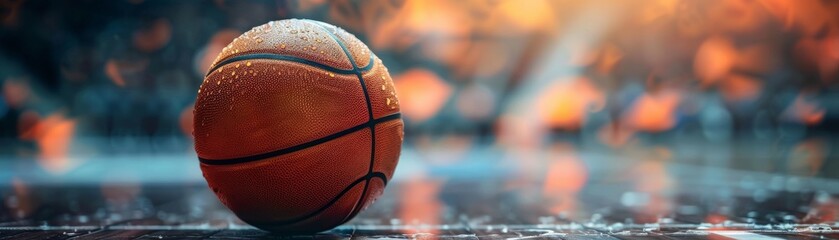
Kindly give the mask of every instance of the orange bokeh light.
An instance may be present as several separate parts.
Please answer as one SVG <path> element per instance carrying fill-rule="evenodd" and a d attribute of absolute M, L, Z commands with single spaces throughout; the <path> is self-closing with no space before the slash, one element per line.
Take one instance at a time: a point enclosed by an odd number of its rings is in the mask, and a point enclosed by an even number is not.
<path fill-rule="evenodd" d="M 166 19 L 161 18 L 152 22 L 149 26 L 135 31 L 133 37 L 133 44 L 138 49 L 145 52 L 150 52 L 158 50 L 168 44 L 172 36 L 172 24 Z"/>
<path fill-rule="evenodd" d="M 422 173 L 417 173 L 406 181 L 403 185 L 400 191 L 402 201 L 399 202 L 398 211 L 397 216 L 408 224 L 417 225 L 427 225 L 431 226 L 440 224 L 441 218 L 441 214 L 443 210 L 443 204 L 438 198 L 442 184 L 442 180 L 430 179 Z M 403 230 L 408 234 L 422 232 L 434 234 L 438 232 L 437 228 L 430 228 L 426 230 L 421 230 L 417 228 L 407 228 Z"/>
<path fill-rule="evenodd" d="M 563 213 L 568 214 L 573 217 L 578 205 L 577 198 L 577 194 L 585 185 L 588 178 L 588 172 L 587 168 L 570 145 L 563 144 L 559 144 L 554 147 L 553 155 L 548 163 L 547 171 L 542 190 L 543 196 L 550 201 L 549 206 L 551 212 L 556 214 Z"/>
<path fill-rule="evenodd" d="M 114 83 L 115 84 L 120 87 L 124 87 L 126 85 L 126 81 L 125 80 L 122 76 L 120 72 L 119 68 L 115 60 L 111 59 L 106 62 L 105 67 L 105 73 Z"/>
<path fill-rule="evenodd" d="M 736 51 L 731 41 L 725 38 L 719 37 L 706 39 L 700 46 L 696 54 L 694 62 L 694 70 L 697 77 L 704 86 L 709 86 L 723 79 L 730 71 L 734 64 L 736 56 Z"/>
<path fill-rule="evenodd" d="M 587 78 L 580 77 L 569 80 L 562 80 L 556 81 L 546 88 L 538 97 L 536 107 L 542 122 L 548 127 L 570 130 L 574 130 L 578 129 L 585 123 L 587 113 L 592 109 L 600 109 L 605 103 L 605 95 L 591 83 Z"/>
<path fill-rule="evenodd" d="M 68 154 L 76 126 L 76 121 L 65 117 L 63 113 L 55 113 L 45 118 L 40 119 L 37 114 L 31 112 L 31 114 L 23 114 L 22 117 L 27 116 L 35 123 L 28 127 L 24 127 L 19 138 L 26 140 L 34 140 L 39 148 L 38 163 L 46 170 L 53 173 L 62 173 L 68 171 L 72 165 L 68 158 Z"/>
<path fill-rule="evenodd" d="M 678 108 L 681 98 L 676 92 L 667 90 L 661 90 L 654 92 L 647 92 L 637 99 L 624 117 L 624 119 L 628 126 L 634 129 L 651 132 L 659 132 L 668 130 L 672 128 L 676 125 Z"/>
<path fill-rule="evenodd" d="M 793 102 L 787 108 L 782 114 L 782 118 L 793 121 L 808 125 L 813 125 L 821 123 L 825 116 L 826 110 L 817 103 L 810 100 L 802 93 L 797 96 Z"/>
<path fill-rule="evenodd" d="M 440 111 L 443 106 L 448 100 L 453 90 L 446 82 L 433 72 L 424 69 L 416 68 L 407 71 L 393 79 L 399 96 L 401 110 L 405 117 L 413 121 L 420 122 L 426 121 Z"/>

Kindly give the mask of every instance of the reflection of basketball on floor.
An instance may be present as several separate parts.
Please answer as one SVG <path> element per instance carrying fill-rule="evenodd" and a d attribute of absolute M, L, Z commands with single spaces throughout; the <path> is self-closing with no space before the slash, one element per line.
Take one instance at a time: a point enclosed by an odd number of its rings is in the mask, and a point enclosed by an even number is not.
<path fill-rule="evenodd" d="M 279 232 L 314 232 L 329 229 L 349 220 L 381 194 L 397 163 L 403 135 L 399 105 L 391 78 L 382 63 L 365 45 L 352 35 L 332 25 L 308 20 L 281 20 L 259 26 L 240 36 L 224 49 L 213 64 L 200 89 L 195 105 L 194 130 L 195 146 L 205 178 L 220 200 L 243 220 L 263 229 Z"/>

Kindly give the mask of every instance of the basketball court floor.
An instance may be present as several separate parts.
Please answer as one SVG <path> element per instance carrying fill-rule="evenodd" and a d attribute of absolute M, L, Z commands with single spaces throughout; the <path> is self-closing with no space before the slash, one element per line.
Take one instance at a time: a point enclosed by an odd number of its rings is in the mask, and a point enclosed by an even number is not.
<path fill-rule="evenodd" d="M 408 238 L 431 239 L 512 239 L 535 238 L 562 239 L 839 239 L 839 180 L 790 175 L 717 163 L 696 164 L 689 161 L 676 162 L 668 158 L 699 159 L 703 157 L 657 150 L 623 155 L 564 150 L 521 155 L 500 153 L 497 149 L 474 150 L 461 153 L 407 149 L 394 178 L 378 202 L 351 221 L 333 230 L 312 235 L 278 236 L 257 229 L 239 220 L 223 206 L 206 186 L 193 162 L 184 160 L 185 156 L 131 156 L 115 157 L 108 161 L 97 159 L 77 172 L 58 177 L 29 170 L 25 181 L 13 180 L 11 186 L 3 186 L 4 205 L 18 211 L 0 215 L 0 239 L 189 239 L 208 238 L 231 239 L 333 239 Z M 24 170 L 28 165 L 6 163 L 0 176 L 11 176 L 9 169 Z M 460 157 L 444 161 L 427 161 L 431 158 L 441 159 L 445 156 Z M 149 169 L 145 176 L 129 169 Z"/>

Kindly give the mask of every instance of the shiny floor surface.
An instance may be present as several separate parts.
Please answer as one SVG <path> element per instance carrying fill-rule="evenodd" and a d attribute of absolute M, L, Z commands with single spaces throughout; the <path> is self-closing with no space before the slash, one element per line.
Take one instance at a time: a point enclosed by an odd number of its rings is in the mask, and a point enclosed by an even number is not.
<path fill-rule="evenodd" d="M 839 239 L 839 180 L 814 175 L 779 173 L 724 164 L 680 162 L 644 157 L 620 158 L 556 154 L 544 159 L 513 158 L 505 160 L 419 161 L 409 152 L 401 162 L 396 174 L 379 201 L 348 223 L 330 231 L 306 236 L 277 236 L 255 229 L 240 221 L 216 199 L 200 177 L 195 161 L 182 161 L 163 158 L 145 160 L 146 167 L 132 165 L 117 159 L 109 161 L 113 166 L 79 168 L 79 176 L 71 173 L 51 178 L 39 177 L 21 164 L 6 165 L 15 172 L 6 172 L 10 177 L 5 185 L 0 186 L 0 239 L 197 239 L 201 238 L 242 239 L 282 238 L 295 239 L 402 238 L 438 239 L 516 239 L 531 238 L 566 239 Z M 131 176 L 132 170 L 119 168 L 152 169 L 155 175 Z M 150 181 L 155 176 L 187 176 L 164 181 Z M 103 180 L 79 180 L 81 176 L 104 175 Z M 95 168 L 122 172 L 118 174 L 96 173 Z M 189 167 L 188 173 L 177 174 Z"/>

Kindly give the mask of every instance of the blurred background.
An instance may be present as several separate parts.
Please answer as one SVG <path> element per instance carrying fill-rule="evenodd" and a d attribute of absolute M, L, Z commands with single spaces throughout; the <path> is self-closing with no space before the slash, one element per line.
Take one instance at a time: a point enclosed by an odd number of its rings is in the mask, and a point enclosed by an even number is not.
<path fill-rule="evenodd" d="M 694 186 L 726 187 L 703 192 L 727 200 L 740 193 L 757 204 L 787 192 L 805 193 L 805 207 L 781 205 L 803 213 L 795 217 L 834 221 L 838 214 L 839 151 L 839 83 L 839 0 L 721 0 L 573 1 L 569 0 L 369 1 L 153 1 L 149 0 L 81 1 L 4 0 L 0 2 L 0 181 L 10 217 L 24 218 L 39 209 L 30 186 L 96 185 L 106 199 L 134 199 L 147 184 L 204 184 L 192 144 L 192 105 L 207 69 L 221 49 L 246 30 L 270 21 L 291 18 L 310 18 L 343 27 L 368 45 L 393 74 L 405 121 L 405 144 L 395 180 L 408 190 L 388 190 L 409 200 L 397 215 L 432 224 L 452 205 L 444 195 L 458 179 L 493 183 L 483 187 L 492 192 L 515 191 L 553 213 L 570 213 L 597 203 L 575 200 L 590 194 L 610 199 L 609 204 L 640 208 L 658 214 L 682 211 L 676 193 L 694 190 Z M 729 206 L 704 219 L 716 222 L 734 209 Z M 808 210 L 821 208 L 833 215 L 807 215 Z M 111 183 L 134 187 L 108 188 Z"/>

